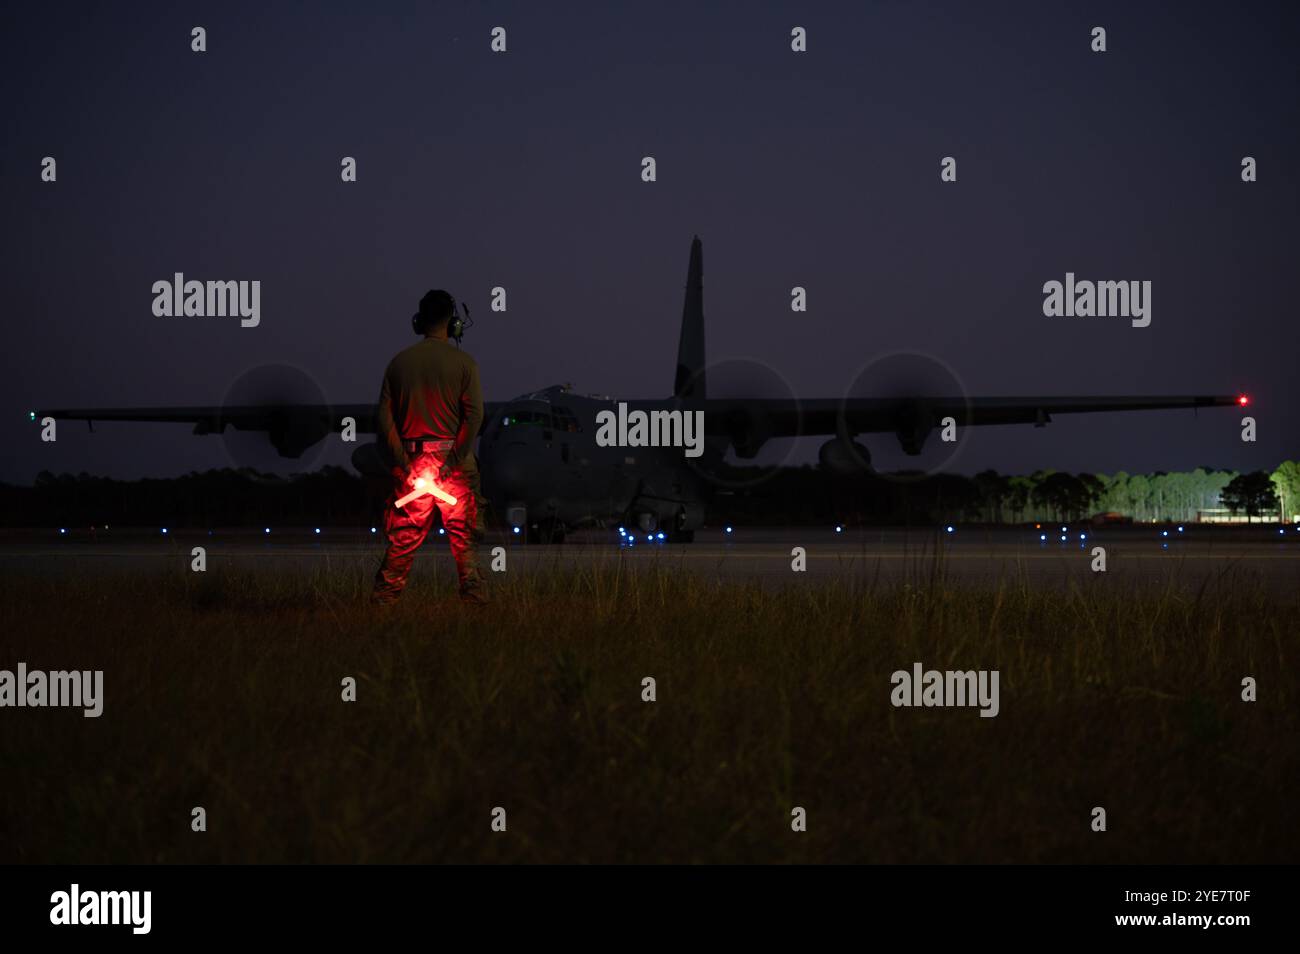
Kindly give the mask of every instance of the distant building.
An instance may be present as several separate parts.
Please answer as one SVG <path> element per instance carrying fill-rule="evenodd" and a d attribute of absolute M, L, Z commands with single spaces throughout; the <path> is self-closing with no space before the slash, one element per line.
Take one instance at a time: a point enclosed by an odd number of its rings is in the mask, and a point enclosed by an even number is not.
<path fill-rule="evenodd" d="M 1230 524 L 1274 524 L 1282 522 L 1279 509 L 1264 511 L 1253 517 L 1248 517 L 1244 512 L 1234 513 L 1226 507 L 1197 510 L 1196 522 L 1201 523 Z"/>

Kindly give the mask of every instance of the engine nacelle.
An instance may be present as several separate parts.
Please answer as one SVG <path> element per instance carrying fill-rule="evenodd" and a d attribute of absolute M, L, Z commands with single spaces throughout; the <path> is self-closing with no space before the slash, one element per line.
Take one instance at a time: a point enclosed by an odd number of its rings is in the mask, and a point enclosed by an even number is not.
<path fill-rule="evenodd" d="M 770 437 L 766 420 L 761 410 L 756 406 L 745 404 L 728 409 L 725 413 L 723 426 L 732 447 L 737 457 L 744 460 L 754 459 Z"/>
<path fill-rule="evenodd" d="M 279 455 L 284 458 L 297 459 L 309 448 L 313 447 L 330 434 L 328 416 L 323 417 L 317 412 L 309 409 L 277 408 L 271 412 L 269 422 L 265 429 L 266 437 Z M 236 431 L 261 430 L 261 426 L 249 426 L 239 419 L 233 419 L 229 423 Z"/>
<path fill-rule="evenodd" d="M 825 442 L 819 449 L 819 461 L 822 466 L 833 473 L 846 476 L 865 474 L 870 471 L 871 454 L 865 446 L 855 441 L 836 438 Z"/>
<path fill-rule="evenodd" d="M 916 456 L 920 454 L 934 425 L 933 416 L 929 408 L 919 403 L 910 402 L 900 407 L 895 415 L 896 435 L 902 449 L 908 456 Z"/>

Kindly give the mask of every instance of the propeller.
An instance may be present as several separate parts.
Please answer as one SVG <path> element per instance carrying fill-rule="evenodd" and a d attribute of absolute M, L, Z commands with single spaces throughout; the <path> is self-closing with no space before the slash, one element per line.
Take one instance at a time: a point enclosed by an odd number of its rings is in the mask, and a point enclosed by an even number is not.
<path fill-rule="evenodd" d="M 880 356 L 867 363 L 852 380 L 845 393 L 845 400 L 867 399 L 889 402 L 896 427 L 892 438 L 873 442 L 874 469 L 878 475 L 895 481 L 914 481 L 940 472 L 954 461 L 964 446 L 967 436 L 965 423 L 971 408 L 969 396 L 957 373 L 942 359 L 926 353 L 900 350 Z M 854 447 L 852 433 L 841 433 L 844 449 L 864 467 L 870 465 Z M 944 411 L 927 402 L 925 398 L 943 398 L 957 407 Z M 951 416 L 956 427 L 945 427 L 944 416 Z"/>
<path fill-rule="evenodd" d="M 299 367 L 285 364 L 266 364 L 249 369 L 237 377 L 228 389 L 222 404 L 222 418 L 227 423 L 222 433 L 222 441 L 232 465 L 238 469 L 249 468 L 261 474 L 280 476 L 313 469 L 325 452 L 325 438 L 331 431 L 331 412 L 321 413 L 301 409 L 302 404 L 319 408 L 327 404 L 323 391 L 311 375 Z M 241 429 L 241 409 L 254 406 L 271 407 L 270 430 Z"/>
<path fill-rule="evenodd" d="M 788 380 L 776 369 L 758 359 L 738 357 L 714 362 L 693 376 L 693 381 L 704 375 L 707 399 L 733 402 L 732 407 L 723 413 L 722 426 L 726 433 L 711 434 L 703 457 L 687 459 L 688 465 L 713 486 L 731 489 L 751 488 L 767 480 L 788 460 L 795 447 L 795 437 L 771 438 L 765 413 L 758 402 L 769 400 L 781 401 L 794 408 L 794 417 L 798 419 L 798 398 Z M 719 421 L 709 421 L 710 431 L 715 430 Z"/>

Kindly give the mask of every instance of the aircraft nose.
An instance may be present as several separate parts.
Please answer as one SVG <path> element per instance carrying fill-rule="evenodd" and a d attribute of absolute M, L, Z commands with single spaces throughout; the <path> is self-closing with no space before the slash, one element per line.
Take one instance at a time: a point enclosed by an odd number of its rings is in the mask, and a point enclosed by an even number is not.
<path fill-rule="evenodd" d="M 493 457 L 490 468 L 485 467 L 484 480 L 497 490 L 500 495 L 512 498 L 523 498 L 536 495 L 544 478 L 544 472 L 535 450 L 522 443 L 512 443 L 500 449 Z"/>

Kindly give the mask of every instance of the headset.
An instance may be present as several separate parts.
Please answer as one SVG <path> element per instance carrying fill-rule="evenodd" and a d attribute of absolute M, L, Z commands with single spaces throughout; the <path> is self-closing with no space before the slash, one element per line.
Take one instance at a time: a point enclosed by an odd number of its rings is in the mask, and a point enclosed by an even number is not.
<path fill-rule="evenodd" d="M 464 333 L 473 323 L 468 306 L 462 302 L 458 304 L 455 298 L 446 292 L 440 293 L 451 303 L 452 314 L 448 324 L 448 338 L 455 341 L 459 346 Z M 425 300 L 435 293 L 428 293 L 421 302 L 421 309 L 411 316 L 412 330 L 421 337 L 426 335 L 430 324 L 430 320 L 423 306 Z M 460 314 L 463 308 L 464 315 Z"/>

